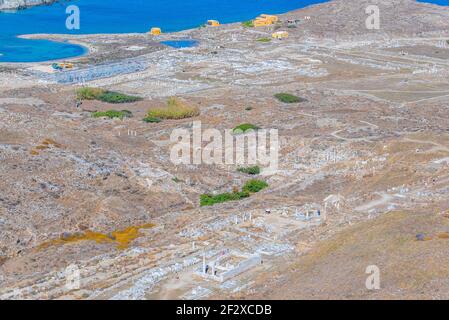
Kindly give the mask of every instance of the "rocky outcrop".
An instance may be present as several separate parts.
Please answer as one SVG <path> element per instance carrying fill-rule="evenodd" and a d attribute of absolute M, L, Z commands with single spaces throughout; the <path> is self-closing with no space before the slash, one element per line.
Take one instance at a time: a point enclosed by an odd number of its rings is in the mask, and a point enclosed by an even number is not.
<path fill-rule="evenodd" d="M 0 10 L 11 9 L 16 9 L 34 6 L 38 5 L 49 4 L 56 2 L 58 0 L 0 0 Z"/>

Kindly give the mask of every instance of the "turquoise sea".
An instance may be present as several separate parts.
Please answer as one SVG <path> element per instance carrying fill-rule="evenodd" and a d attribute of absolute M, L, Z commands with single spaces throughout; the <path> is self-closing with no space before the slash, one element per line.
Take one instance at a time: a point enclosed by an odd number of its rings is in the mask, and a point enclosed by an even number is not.
<path fill-rule="evenodd" d="M 324 0 L 180 0 L 77 0 L 59 2 L 49 6 L 41 6 L 13 12 L 0 12 L 0 62 L 32 62 L 66 58 L 80 55 L 85 52 L 85 48 L 67 43 L 60 43 L 48 41 L 19 39 L 16 35 L 39 33 L 45 33 L 76 34 L 145 32 L 154 26 L 161 27 L 164 32 L 177 31 L 197 27 L 210 19 L 216 19 L 223 23 L 236 22 L 250 19 L 262 13 L 282 13 L 316 3 L 325 2 Z M 80 9 L 80 30 L 69 30 L 64 26 L 67 16 L 66 7 L 71 4 L 77 5 Z"/>
<path fill-rule="evenodd" d="M 304 7 L 313 4 L 327 2 L 325 0 L 179 0 L 75 0 L 73 1 L 61 1 L 49 6 L 41 6 L 13 12 L 0 12 L 0 62 L 33 62 L 67 58 L 82 55 L 86 50 L 82 47 L 66 43 L 61 43 L 42 40 L 30 40 L 17 38 L 17 35 L 40 33 L 76 34 L 145 32 L 154 26 L 161 27 L 164 32 L 177 31 L 197 27 L 209 19 L 216 19 L 223 23 L 227 23 L 248 20 L 262 13 L 268 13 L 277 14 Z M 68 16 L 65 12 L 66 7 L 71 4 L 77 5 L 80 9 L 81 15 L 81 30 L 66 30 L 65 21 Z M 449 0 L 429 0 L 425 2 L 432 2 L 445 5 L 449 5 Z"/>

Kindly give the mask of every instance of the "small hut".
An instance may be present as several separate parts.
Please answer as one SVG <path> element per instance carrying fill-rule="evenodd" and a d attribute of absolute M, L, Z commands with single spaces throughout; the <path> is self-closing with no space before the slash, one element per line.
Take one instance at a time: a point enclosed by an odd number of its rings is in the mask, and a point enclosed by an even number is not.
<path fill-rule="evenodd" d="M 216 20 L 208 20 L 207 23 L 207 25 L 214 27 L 216 27 L 220 26 L 220 22 Z"/>
<path fill-rule="evenodd" d="M 289 34 L 287 31 L 277 31 L 272 34 L 272 38 L 282 40 L 280 39 L 284 39 L 288 38 Z"/>
<path fill-rule="evenodd" d="M 150 34 L 153 35 L 160 35 L 162 33 L 161 29 L 157 27 L 153 27 L 152 29 L 151 27 Z"/>

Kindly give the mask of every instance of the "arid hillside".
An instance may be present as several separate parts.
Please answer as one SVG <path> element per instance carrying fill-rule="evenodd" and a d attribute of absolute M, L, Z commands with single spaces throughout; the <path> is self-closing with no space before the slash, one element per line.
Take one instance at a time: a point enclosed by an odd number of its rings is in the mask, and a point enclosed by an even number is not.
<path fill-rule="evenodd" d="M 71 67 L 56 72 L 50 63 L 0 64 L 0 299 L 34 298 L 39 299 L 207 299 L 211 298 L 368 299 L 448 298 L 447 249 L 449 242 L 449 121 L 447 101 L 449 94 L 449 8 L 407 0 L 393 1 L 337 0 L 281 15 L 278 22 L 260 28 L 237 23 L 216 27 L 208 26 L 155 37 L 148 34 L 75 35 L 33 35 L 28 37 L 70 41 L 88 46 L 90 54 L 70 60 Z M 272 172 L 258 162 L 257 168 L 231 163 L 175 164 L 170 157 L 174 142 L 170 138 L 176 128 L 191 132 L 199 122 L 202 129 L 231 130 L 238 128 L 277 130 L 279 138 L 278 169 Z M 367 30 L 365 22 L 367 5 L 379 6 L 380 30 Z M 368 290 L 366 268 L 375 265 L 380 271 L 380 290 Z M 198 45 L 179 49 L 162 45 L 159 41 L 197 39 Z M 68 271 L 79 269 L 79 286 L 67 286 Z M 273 33 L 284 31 L 282 40 L 274 39 Z"/>

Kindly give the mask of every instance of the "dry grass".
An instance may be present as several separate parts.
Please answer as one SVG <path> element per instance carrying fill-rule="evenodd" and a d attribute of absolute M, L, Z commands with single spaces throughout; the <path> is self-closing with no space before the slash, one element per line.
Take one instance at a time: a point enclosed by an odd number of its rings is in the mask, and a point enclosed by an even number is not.
<path fill-rule="evenodd" d="M 395 292 L 402 289 L 404 297 L 412 298 L 417 297 L 427 299 L 436 296 L 444 296 L 444 292 L 438 293 L 434 292 L 435 287 L 443 285 L 438 279 L 446 279 L 449 274 L 446 266 L 448 262 L 447 249 L 449 233 L 445 232 L 449 226 L 449 222 L 440 216 L 432 213 L 433 209 L 429 208 L 424 210 L 410 211 L 398 211 L 385 214 L 373 220 L 362 222 L 344 229 L 336 235 L 317 244 L 309 251 L 288 268 L 288 275 L 285 281 L 269 294 L 270 298 L 309 298 L 314 294 L 313 298 L 335 298 L 339 299 L 352 298 L 395 298 Z M 376 264 L 381 270 L 381 290 L 377 292 L 367 291 L 364 285 L 367 276 L 365 272 L 366 266 Z M 427 236 L 437 236 L 428 241 L 417 241 L 416 236 L 419 232 Z M 335 292 L 335 287 L 342 290 Z"/>
<path fill-rule="evenodd" d="M 122 230 L 114 231 L 109 234 L 105 234 L 88 230 L 83 233 L 75 234 L 70 234 L 65 237 L 62 237 L 58 239 L 51 240 L 40 245 L 39 248 L 41 249 L 45 249 L 53 245 L 61 245 L 80 242 L 83 241 L 94 241 L 97 243 L 116 243 L 117 249 L 122 250 L 126 249 L 133 240 L 137 239 L 140 235 L 139 231 L 142 229 L 150 229 L 156 225 L 149 223 L 137 226 L 132 226 Z"/>
<path fill-rule="evenodd" d="M 148 111 L 147 118 L 170 119 L 181 119 L 193 117 L 197 116 L 201 113 L 197 107 L 188 105 L 184 102 L 177 98 L 173 97 L 168 99 L 167 103 L 167 107 L 157 108 L 152 109 Z"/>
<path fill-rule="evenodd" d="M 96 99 L 106 91 L 100 88 L 95 88 L 85 87 L 77 90 L 76 95 L 77 93 L 77 98 L 81 100 L 94 100 Z"/>
<path fill-rule="evenodd" d="M 36 146 L 31 150 L 31 154 L 34 155 L 39 155 L 39 151 L 47 150 L 48 149 L 52 146 L 56 148 L 62 148 L 62 145 L 55 141 L 51 139 L 47 138 L 48 139 L 43 140 L 41 144 L 37 146 Z"/>

